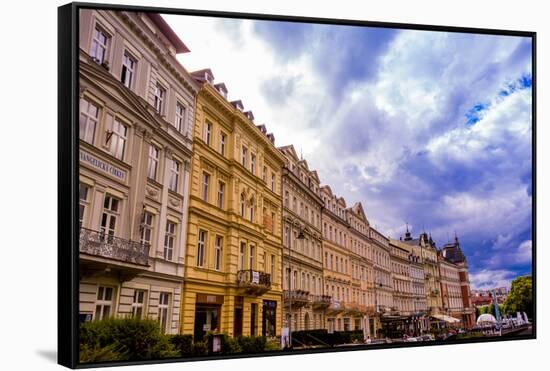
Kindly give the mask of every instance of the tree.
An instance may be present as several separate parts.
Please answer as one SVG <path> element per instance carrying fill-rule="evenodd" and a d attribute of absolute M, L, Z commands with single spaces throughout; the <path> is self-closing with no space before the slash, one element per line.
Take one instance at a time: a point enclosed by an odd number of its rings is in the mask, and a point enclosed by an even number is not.
<path fill-rule="evenodd" d="M 504 313 L 514 315 L 518 312 L 525 312 L 530 319 L 533 315 L 533 301 L 532 276 L 528 275 L 529 276 L 522 276 L 518 277 L 512 281 L 511 289 L 504 303 L 503 308 Z"/>

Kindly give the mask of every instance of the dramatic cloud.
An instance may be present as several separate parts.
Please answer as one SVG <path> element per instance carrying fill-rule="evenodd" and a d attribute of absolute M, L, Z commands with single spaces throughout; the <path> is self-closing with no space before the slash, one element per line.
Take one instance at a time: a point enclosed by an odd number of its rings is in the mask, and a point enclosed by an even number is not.
<path fill-rule="evenodd" d="M 493 281 L 511 279 L 514 275 L 529 273 L 531 268 L 532 151 L 531 40 L 519 37 L 402 30 L 243 20 L 225 20 L 203 17 L 166 16 L 167 20 L 192 51 L 179 59 L 190 71 L 211 66 L 218 82 L 226 82 L 232 99 L 242 99 L 246 109 L 252 109 L 259 123 L 264 123 L 275 135 L 277 145 L 294 144 L 318 173 L 322 182 L 344 197 L 349 205 L 361 200 L 372 225 L 387 235 L 397 237 L 404 232 L 406 223 L 413 226 L 414 232 L 430 231 L 440 247 L 457 233 L 468 259 L 475 286 L 489 284 L 488 273 L 499 273 Z"/>

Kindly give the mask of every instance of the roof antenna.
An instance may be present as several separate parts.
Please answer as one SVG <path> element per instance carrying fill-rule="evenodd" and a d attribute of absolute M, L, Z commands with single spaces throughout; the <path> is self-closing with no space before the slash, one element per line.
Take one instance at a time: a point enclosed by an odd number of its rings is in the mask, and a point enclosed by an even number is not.
<path fill-rule="evenodd" d="M 300 150 L 301 154 L 300 158 L 301 156 L 301 160 L 303 160 L 303 150 L 301 146 Z"/>

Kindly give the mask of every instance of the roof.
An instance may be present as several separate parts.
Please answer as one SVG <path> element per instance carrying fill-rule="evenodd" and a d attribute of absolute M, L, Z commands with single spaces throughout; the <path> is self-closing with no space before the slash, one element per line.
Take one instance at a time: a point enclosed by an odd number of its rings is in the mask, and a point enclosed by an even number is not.
<path fill-rule="evenodd" d="M 163 18 L 160 14 L 156 13 L 146 13 L 147 17 L 155 24 L 162 33 L 171 43 L 175 48 L 177 53 L 186 53 L 191 51 L 188 48 Z"/>
<path fill-rule="evenodd" d="M 211 76 L 212 80 L 214 80 L 215 79 L 212 71 L 210 68 L 207 68 L 195 71 L 194 71 L 190 73 L 192 77 L 199 81 L 203 82 L 207 80 L 205 80 L 205 75 L 207 74 Z"/>

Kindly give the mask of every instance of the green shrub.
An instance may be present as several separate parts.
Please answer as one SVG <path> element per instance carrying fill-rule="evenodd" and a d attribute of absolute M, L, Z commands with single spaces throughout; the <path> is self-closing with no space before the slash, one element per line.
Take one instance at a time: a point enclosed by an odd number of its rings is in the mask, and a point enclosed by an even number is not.
<path fill-rule="evenodd" d="M 114 343 L 105 347 L 101 347 L 95 346 L 94 347 L 84 344 L 80 346 L 79 357 L 81 363 L 101 362 L 118 361 L 122 361 L 128 359 L 126 354 L 123 349 L 118 349 Z"/>
<path fill-rule="evenodd" d="M 223 339 L 222 350 L 223 354 L 234 354 L 241 353 L 242 349 L 237 339 L 234 338 L 227 335 L 224 335 Z"/>
<path fill-rule="evenodd" d="M 178 357 L 179 353 L 169 341 L 169 337 L 161 333 L 159 326 L 157 321 L 149 319 L 123 318 L 112 318 L 103 320 L 87 322 L 81 325 L 80 330 L 80 336 L 81 362 L 86 362 L 81 359 L 110 358 L 118 358 L 115 360 L 139 360 L 154 359 L 172 357 Z M 87 362 L 94 362 L 90 360 Z"/>
<path fill-rule="evenodd" d="M 265 349 L 267 341 L 266 337 L 262 336 L 241 336 L 236 339 L 241 349 L 242 353 L 256 353 L 263 352 Z"/>
<path fill-rule="evenodd" d="M 193 345 L 193 350 L 192 355 L 195 356 L 204 356 L 208 354 L 208 347 L 206 342 L 195 342 Z"/>
<path fill-rule="evenodd" d="M 188 356 L 192 356 L 194 351 L 193 344 L 193 335 L 174 335 L 170 337 L 170 342 L 174 345 L 175 349 L 179 352 L 179 355 L 183 357 Z"/>

